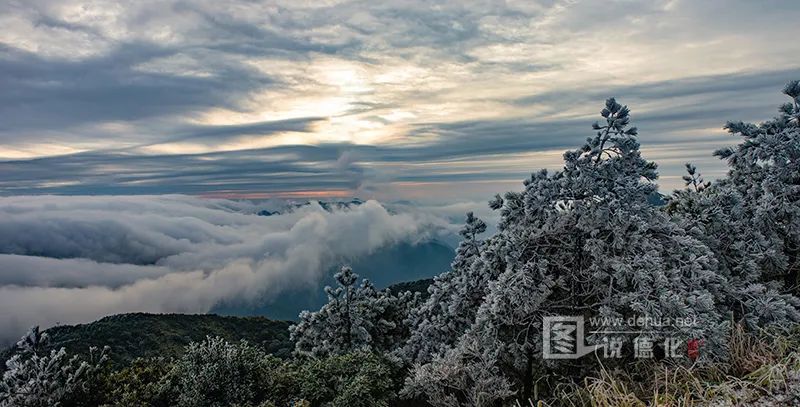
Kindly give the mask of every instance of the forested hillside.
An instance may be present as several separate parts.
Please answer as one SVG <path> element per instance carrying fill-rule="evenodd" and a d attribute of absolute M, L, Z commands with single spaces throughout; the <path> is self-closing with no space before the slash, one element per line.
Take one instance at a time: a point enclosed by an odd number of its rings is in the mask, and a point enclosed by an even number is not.
<path fill-rule="evenodd" d="M 57 349 L 63 347 L 71 354 L 86 354 L 89 348 L 108 346 L 114 350 L 109 355 L 112 362 L 119 366 L 123 366 L 136 358 L 153 358 L 158 357 L 171 358 L 180 356 L 189 343 L 203 340 L 207 336 L 220 337 L 233 342 L 245 340 L 279 357 L 288 357 L 294 345 L 289 341 L 288 328 L 291 323 L 287 321 L 276 321 L 261 317 L 233 317 L 208 314 L 155 314 L 134 313 L 110 316 L 88 324 L 56 326 L 45 331 L 50 337 L 49 349 Z M 4 352 L 6 354 L 12 352 L 13 348 Z"/>
<path fill-rule="evenodd" d="M 220 337 L 232 342 L 244 340 L 280 358 L 289 357 L 295 345 L 289 340 L 289 331 L 290 321 L 272 320 L 264 317 L 252 316 L 247 317 L 225 316 L 210 314 L 160 314 L 130 313 L 110 316 L 88 324 L 56 326 L 45 331 L 51 338 L 47 349 L 57 349 L 63 347 L 71 354 L 87 355 L 90 347 L 99 347 L 108 346 L 114 351 L 109 354 L 111 362 L 116 366 L 124 366 L 137 358 L 175 358 L 181 356 L 189 343 L 203 341 L 207 336 Z M 405 291 L 419 292 L 426 296 L 426 291 L 432 280 L 424 279 L 388 286 L 393 293 Z M 0 371 L 5 369 L 5 362 L 15 350 L 14 346 L 0 351 Z"/>

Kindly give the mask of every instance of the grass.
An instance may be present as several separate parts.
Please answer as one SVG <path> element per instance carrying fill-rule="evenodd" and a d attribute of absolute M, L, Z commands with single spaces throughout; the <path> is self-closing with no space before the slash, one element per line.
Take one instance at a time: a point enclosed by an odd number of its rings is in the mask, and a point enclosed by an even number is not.
<path fill-rule="evenodd" d="M 585 379 L 582 383 L 571 383 L 558 385 L 550 398 L 537 401 L 517 401 L 520 406 L 617 407 L 677 407 L 750 405 L 758 401 L 782 405 L 795 397 L 800 401 L 800 394 L 792 393 L 800 384 L 800 354 L 795 350 L 800 349 L 800 335 L 795 331 L 788 334 L 763 331 L 751 334 L 739 325 L 731 331 L 728 359 L 724 362 L 699 365 L 682 365 L 671 362 L 642 361 L 624 370 L 617 369 L 611 370 L 601 365 L 594 375 Z"/>

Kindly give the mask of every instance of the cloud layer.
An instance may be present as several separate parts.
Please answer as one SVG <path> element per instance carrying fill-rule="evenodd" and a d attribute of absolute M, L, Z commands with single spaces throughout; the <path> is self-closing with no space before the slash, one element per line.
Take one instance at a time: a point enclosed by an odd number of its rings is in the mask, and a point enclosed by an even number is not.
<path fill-rule="evenodd" d="M 286 289 L 314 288 L 331 267 L 366 255 L 379 248 L 398 242 L 417 242 L 447 232 L 453 228 L 445 218 L 414 210 L 397 213 L 372 200 L 349 210 L 329 212 L 316 205 L 305 206 L 287 214 L 265 217 L 254 214 L 265 205 L 234 201 L 175 196 L 104 197 L 59 197 L 49 196 L 0 198 L 0 343 L 15 338 L 33 323 L 48 326 L 58 323 L 88 322 L 102 316 L 122 312 L 205 312 L 222 301 L 248 303 L 264 301 Z"/>
<path fill-rule="evenodd" d="M 684 160 L 696 161 L 711 179 L 724 169 L 709 153 L 722 145 L 736 142 L 722 135 L 721 126 L 727 119 L 758 120 L 769 118 L 782 101 L 779 90 L 786 81 L 800 77 L 796 28 L 800 6 L 793 0 L 698 2 L 686 0 L 630 1 L 549 0 L 525 1 L 378 2 L 354 0 L 310 1 L 202 1 L 11 0 L 0 4 L 0 157 L 0 194 L 211 194 L 215 196 L 343 196 L 355 194 L 387 200 L 413 195 L 442 200 L 458 197 L 483 198 L 513 185 L 539 167 L 558 167 L 560 151 L 577 145 L 587 135 L 604 98 L 614 96 L 631 106 L 648 157 L 660 163 L 665 191 L 678 186 Z"/>

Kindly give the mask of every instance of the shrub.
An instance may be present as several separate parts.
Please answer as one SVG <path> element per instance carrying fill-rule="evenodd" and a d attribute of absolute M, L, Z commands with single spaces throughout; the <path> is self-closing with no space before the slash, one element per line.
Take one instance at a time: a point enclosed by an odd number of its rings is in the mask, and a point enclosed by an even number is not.
<path fill-rule="evenodd" d="M 208 337 L 205 341 L 191 343 L 187 348 L 185 353 L 176 363 L 174 369 L 168 374 L 174 383 L 178 406 L 204 406 L 254 405 L 266 401 L 271 385 L 271 372 L 274 365 L 280 362 L 275 358 L 243 341 L 236 343 L 230 343 L 221 338 Z"/>
<path fill-rule="evenodd" d="M 48 335 L 39 331 L 38 327 L 33 327 L 16 345 L 18 352 L 6 362 L 7 368 L 0 382 L 0 406 L 5 407 L 25 406 L 36 407 L 59 407 L 93 405 L 89 397 L 91 387 L 97 382 L 96 377 L 107 359 L 108 348 L 101 350 L 91 348 L 88 360 L 82 360 L 77 356 L 69 356 L 64 348 L 46 351 Z"/>

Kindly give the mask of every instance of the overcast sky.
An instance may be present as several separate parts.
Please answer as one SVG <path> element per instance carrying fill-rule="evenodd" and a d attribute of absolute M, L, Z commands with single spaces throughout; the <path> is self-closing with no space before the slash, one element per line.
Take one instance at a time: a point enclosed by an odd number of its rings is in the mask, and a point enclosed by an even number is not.
<path fill-rule="evenodd" d="M 631 107 L 646 156 L 660 164 L 662 193 L 679 186 L 682 163 L 692 160 L 712 179 L 725 170 L 710 152 L 737 140 L 720 129 L 726 120 L 765 120 L 784 102 L 779 90 L 790 79 L 800 79 L 799 1 L 510 1 L 506 2 L 346 1 L 73 1 L 5 0 L 0 5 L 0 195 L 35 194 L 145 194 L 184 193 L 219 197 L 356 196 L 381 199 L 440 200 L 481 199 L 518 186 L 528 173 L 541 167 L 558 168 L 563 150 L 576 147 L 588 136 L 605 97 L 614 96 Z"/>

